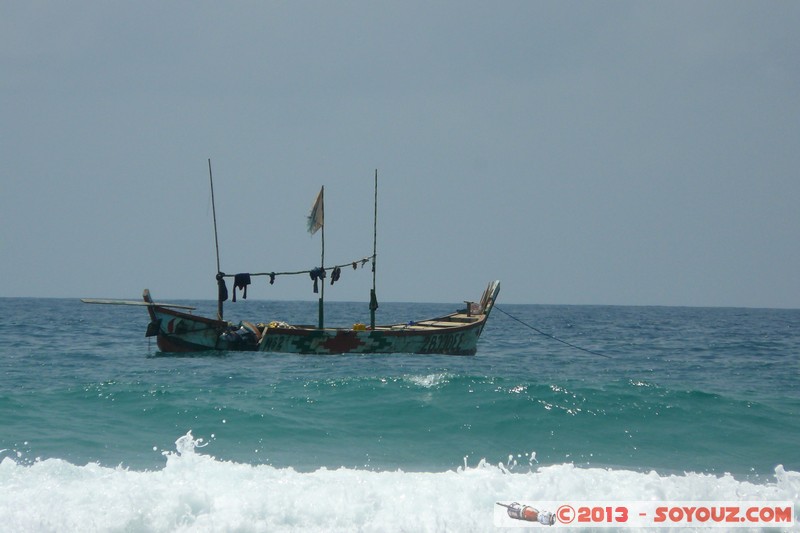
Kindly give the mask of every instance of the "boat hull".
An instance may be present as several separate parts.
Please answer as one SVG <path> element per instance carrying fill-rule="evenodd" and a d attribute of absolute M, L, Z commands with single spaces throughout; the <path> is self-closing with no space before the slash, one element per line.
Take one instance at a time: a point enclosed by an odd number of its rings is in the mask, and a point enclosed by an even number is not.
<path fill-rule="evenodd" d="M 445 331 L 428 329 L 424 330 L 379 328 L 363 331 L 348 329 L 274 328 L 266 329 L 259 344 L 259 350 L 267 352 L 314 354 L 372 353 L 376 354 L 397 353 L 440 354 L 453 355 L 475 355 L 477 348 L 477 342 L 482 331 L 484 320 L 471 326 Z"/>
<path fill-rule="evenodd" d="M 254 351 L 257 347 L 258 336 L 253 329 L 234 328 L 227 322 L 189 314 L 155 304 L 147 306 L 151 320 L 145 336 L 151 337 L 155 336 L 158 348 L 161 352 L 179 353 L 212 350 L 241 351 Z M 145 302 L 149 300 L 149 292 L 145 291 Z"/>
<path fill-rule="evenodd" d="M 353 329 L 336 328 L 320 329 L 308 326 L 296 326 L 280 323 L 257 327 L 247 322 L 234 326 L 227 322 L 194 315 L 153 303 L 147 290 L 144 294 L 151 320 L 146 335 L 156 337 L 159 349 L 163 352 L 193 352 L 209 350 L 236 351 L 253 351 L 307 354 L 322 354 L 371 353 L 377 354 L 402 353 L 459 355 L 475 355 L 477 344 L 499 291 L 499 282 L 495 281 L 489 284 L 479 303 L 467 302 L 466 309 L 442 317 L 404 324 Z"/>

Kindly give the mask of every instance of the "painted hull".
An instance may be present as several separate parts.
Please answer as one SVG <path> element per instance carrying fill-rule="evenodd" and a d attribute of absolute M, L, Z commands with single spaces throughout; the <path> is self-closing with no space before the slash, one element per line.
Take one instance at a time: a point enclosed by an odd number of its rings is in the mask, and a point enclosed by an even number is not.
<path fill-rule="evenodd" d="M 257 349 L 258 336 L 246 332 L 240 332 L 241 328 L 233 328 L 227 322 L 189 314 L 152 304 L 148 309 L 151 320 L 146 333 L 148 337 L 155 336 L 159 350 L 163 352 L 173 352 L 177 353 L 213 350 L 236 351 L 252 351 Z"/>
<path fill-rule="evenodd" d="M 247 322 L 234 326 L 224 321 L 201 317 L 153 304 L 148 291 L 143 294 L 151 319 L 146 336 L 156 336 L 159 349 L 164 352 L 190 352 L 207 350 L 252 351 L 309 354 L 378 353 L 407 353 L 461 355 L 475 355 L 477 344 L 499 291 L 499 281 L 490 283 L 478 304 L 467 302 L 467 309 L 441 317 L 405 324 L 378 326 L 374 329 L 322 329 L 306 326 L 293 326 L 286 324 L 272 324 L 261 329 Z"/>
<path fill-rule="evenodd" d="M 473 324 L 445 329 L 432 328 L 416 329 L 412 326 L 376 327 L 376 330 L 327 329 L 280 327 L 265 329 L 259 345 L 259 350 L 267 352 L 277 352 L 307 354 L 382 353 L 405 353 L 463 355 L 475 355 L 477 348 L 477 343 L 485 323 L 485 318 Z"/>

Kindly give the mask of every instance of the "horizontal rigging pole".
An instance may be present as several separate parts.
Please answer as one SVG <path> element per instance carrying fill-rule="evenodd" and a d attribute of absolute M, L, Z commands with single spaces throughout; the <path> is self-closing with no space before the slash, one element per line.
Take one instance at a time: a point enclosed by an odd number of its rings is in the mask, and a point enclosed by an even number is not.
<path fill-rule="evenodd" d="M 94 304 L 115 305 L 151 306 L 165 307 L 182 309 L 195 310 L 196 307 L 175 304 L 163 303 L 154 303 L 142 301 L 124 300 L 101 299 L 84 298 L 80 300 L 84 303 Z"/>

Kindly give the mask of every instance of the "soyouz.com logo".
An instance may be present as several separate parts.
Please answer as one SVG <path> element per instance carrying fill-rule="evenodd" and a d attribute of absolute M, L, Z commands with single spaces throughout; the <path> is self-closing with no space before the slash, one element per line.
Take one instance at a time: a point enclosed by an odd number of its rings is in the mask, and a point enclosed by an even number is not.
<path fill-rule="evenodd" d="M 662 502 L 590 501 L 576 502 L 550 501 L 523 503 L 513 502 L 496 502 L 494 514 L 494 525 L 498 527 L 530 527 L 534 523 L 544 527 L 612 527 L 616 528 L 635 527 L 710 527 L 714 528 L 753 527 L 790 527 L 800 525 L 796 522 L 793 501 L 674 501 Z"/>

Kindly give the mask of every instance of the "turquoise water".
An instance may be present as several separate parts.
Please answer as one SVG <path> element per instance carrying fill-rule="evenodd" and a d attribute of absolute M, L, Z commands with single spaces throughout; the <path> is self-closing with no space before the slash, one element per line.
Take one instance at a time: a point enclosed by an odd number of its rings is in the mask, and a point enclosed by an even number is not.
<path fill-rule="evenodd" d="M 417 530 L 492 530 L 492 502 L 527 498 L 644 499 L 782 499 L 800 503 L 800 310 L 502 305 L 502 293 L 497 307 L 536 328 L 607 357 L 575 349 L 541 335 L 496 310 L 485 329 L 475 357 L 404 355 L 307 356 L 234 352 L 180 357 L 162 354 L 143 336 L 148 319 L 143 308 L 87 305 L 76 300 L 0 299 L 0 520 L 19 531 L 62 530 L 134 531 Z M 227 306 L 228 320 L 307 322 L 316 315 L 315 303 L 246 301 Z M 454 305 L 381 303 L 381 323 L 425 318 L 455 310 Z M 325 313 L 332 326 L 368 320 L 366 304 L 329 303 Z M 417 518 L 376 516 L 412 504 Z M 189 302 L 200 306 L 198 313 L 213 315 L 215 302 Z M 300 512 L 310 501 L 327 511 L 319 515 Z M 468 504 L 458 519 L 445 509 Z M 42 500 L 49 489 L 61 498 Z M 160 509 L 151 499 L 173 503 Z"/>

